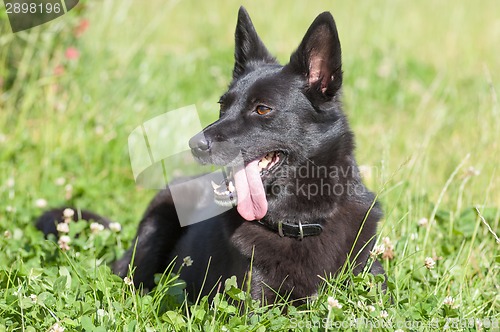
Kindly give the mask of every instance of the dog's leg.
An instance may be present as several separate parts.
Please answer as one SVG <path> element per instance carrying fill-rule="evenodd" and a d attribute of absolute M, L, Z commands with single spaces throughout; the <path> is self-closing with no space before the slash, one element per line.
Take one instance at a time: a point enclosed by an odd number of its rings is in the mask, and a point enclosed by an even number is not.
<path fill-rule="evenodd" d="M 43 232 L 46 237 L 50 234 L 58 235 L 57 226 L 58 223 L 62 223 L 66 219 L 64 216 L 64 210 L 67 208 L 55 208 L 45 212 L 37 219 L 36 223 L 36 227 Z M 83 220 L 90 221 L 94 221 L 103 225 L 104 227 L 109 228 L 109 224 L 113 222 L 106 218 L 92 212 L 85 210 L 80 210 L 71 208 L 75 213 L 69 218 L 73 221 Z"/>
<path fill-rule="evenodd" d="M 153 200 L 146 211 L 138 229 L 136 237 L 130 249 L 125 253 L 123 257 L 114 263 L 113 267 L 113 271 L 122 278 L 127 276 L 130 268 L 135 269 L 133 276 L 134 285 L 138 286 L 142 284 L 144 288 L 150 289 L 154 287 L 154 274 L 164 272 L 168 265 L 171 252 L 185 229 L 181 228 L 171 196 L 170 191 L 168 189 L 159 193 Z M 131 268 L 130 265 L 133 257 L 133 262 Z"/>
<path fill-rule="evenodd" d="M 387 276 L 384 269 L 381 264 L 380 261 L 376 260 L 375 259 L 370 269 L 370 273 L 375 276 L 378 275 L 384 275 L 384 281 L 382 285 L 382 290 L 385 292 L 387 289 Z"/>

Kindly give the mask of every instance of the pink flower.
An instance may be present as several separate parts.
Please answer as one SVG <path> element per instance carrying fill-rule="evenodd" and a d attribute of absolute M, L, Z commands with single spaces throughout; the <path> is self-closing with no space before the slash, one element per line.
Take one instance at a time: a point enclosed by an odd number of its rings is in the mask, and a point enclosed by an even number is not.
<path fill-rule="evenodd" d="M 79 51 L 74 47 L 68 47 L 66 50 L 65 55 L 68 60 L 75 60 L 79 58 Z"/>
<path fill-rule="evenodd" d="M 53 71 L 54 75 L 58 76 L 63 75 L 65 71 L 64 66 L 60 65 L 57 65 L 54 69 Z"/>
<path fill-rule="evenodd" d="M 89 25 L 89 20 L 87 19 L 82 19 L 75 28 L 74 30 L 74 34 L 77 38 L 79 37 L 88 29 Z"/>

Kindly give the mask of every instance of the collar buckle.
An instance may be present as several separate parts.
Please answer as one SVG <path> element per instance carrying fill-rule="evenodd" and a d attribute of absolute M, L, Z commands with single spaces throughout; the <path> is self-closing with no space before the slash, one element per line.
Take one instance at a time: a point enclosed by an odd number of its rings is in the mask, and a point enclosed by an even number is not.
<path fill-rule="evenodd" d="M 301 241 L 304 237 L 304 233 L 303 228 L 301 221 L 298 222 L 299 230 L 299 238 Z"/>
<path fill-rule="evenodd" d="M 318 222 L 313 224 L 311 223 L 307 223 L 303 224 L 300 220 L 295 223 L 289 223 L 284 220 L 280 220 L 274 223 L 270 222 L 266 222 L 262 219 L 257 221 L 257 223 L 275 232 L 277 232 L 280 237 L 289 237 L 296 238 L 302 241 L 304 237 L 317 236 L 321 234 L 323 229 L 322 225 Z"/>

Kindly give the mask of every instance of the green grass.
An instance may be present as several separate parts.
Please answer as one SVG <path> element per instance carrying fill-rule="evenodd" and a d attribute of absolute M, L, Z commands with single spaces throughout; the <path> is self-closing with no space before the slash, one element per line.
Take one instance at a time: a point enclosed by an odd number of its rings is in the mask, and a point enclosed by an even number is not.
<path fill-rule="evenodd" d="M 205 126 L 217 117 L 217 100 L 229 82 L 232 68 L 233 34 L 239 2 L 151 1 L 87 1 L 85 9 L 29 31 L 12 34 L 0 9 L 0 119 L 0 331 L 46 331 L 57 322 L 68 330 L 121 330 L 252 331 L 321 330 L 326 321 L 333 328 L 360 318 L 371 321 L 376 330 L 396 330 L 396 322 L 407 322 L 404 330 L 432 330 L 434 326 L 465 330 L 479 330 L 476 320 L 483 322 L 482 330 L 499 330 L 500 308 L 500 261 L 498 240 L 500 213 L 500 110 L 497 96 L 500 85 L 500 24 L 497 1 L 397 1 L 320 3 L 253 1 L 246 4 L 258 31 L 268 48 L 285 63 L 311 22 L 320 11 L 331 10 L 338 26 L 343 47 L 345 109 L 357 138 L 358 164 L 370 166 L 371 172 L 365 183 L 378 194 L 386 215 L 379 227 L 381 239 L 389 237 L 394 247 L 394 259 L 382 261 L 389 276 L 389 289 L 393 302 L 369 285 L 377 282 L 370 276 L 343 275 L 339 280 L 328 280 L 315 299 L 298 309 L 284 302 L 268 307 L 252 301 L 229 280 L 223 294 L 210 303 L 206 298 L 193 305 L 182 301 L 182 284 L 170 270 L 155 292 L 143 296 L 112 274 L 106 265 L 129 247 L 142 212 L 155 191 L 136 188 L 129 163 L 127 137 L 135 127 L 161 113 L 195 103 Z M 123 231 L 95 234 L 74 225 L 70 232 L 83 232 L 70 243 L 71 250 L 64 252 L 34 229 L 33 221 L 41 211 L 35 202 L 42 197 L 51 207 L 66 204 L 89 208 L 121 222 Z M 89 29 L 78 39 L 72 31 L 82 17 L 90 19 Z M 81 57 L 72 61 L 64 58 L 66 47 L 77 47 Z M 342 303 L 342 309 L 327 307 L 328 295 Z M 436 258 L 434 270 L 423 267 L 426 256 Z M 64 66 L 64 75 L 54 76 L 56 66 Z M 454 306 L 443 303 L 448 295 L 454 299 Z M 363 324 L 351 330 L 366 330 L 370 326 Z M 427 218 L 428 226 L 419 226 L 420 219 Z M 352 278 L 355 283 L 342 283 L 345 278 Z"/>

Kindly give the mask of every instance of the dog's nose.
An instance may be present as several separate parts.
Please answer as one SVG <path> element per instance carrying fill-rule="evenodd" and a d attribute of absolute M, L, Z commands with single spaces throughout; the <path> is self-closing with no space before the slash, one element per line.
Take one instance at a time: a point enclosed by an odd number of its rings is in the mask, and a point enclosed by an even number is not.
<path fill-rule="evenodd" d="M 189 146 L 191 149 L 193 154 L 198 157 L 206 156 L 208 153 L 210 149 L 210 142 L 205 136 L 203 132 L 201 132 L 189 139 Z"/>

